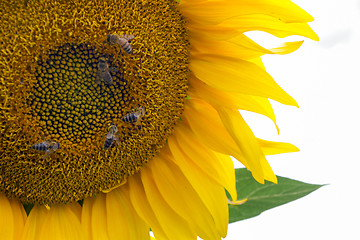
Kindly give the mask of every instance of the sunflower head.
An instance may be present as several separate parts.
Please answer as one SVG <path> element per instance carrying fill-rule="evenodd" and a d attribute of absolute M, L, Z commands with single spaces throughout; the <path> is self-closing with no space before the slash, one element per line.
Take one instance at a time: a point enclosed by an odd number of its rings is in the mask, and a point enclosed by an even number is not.
<path fill-rule="evenodd" d="M 155 1 L 75 1 L 23 1 L 7 0 L 0 3 L 0 31 L 2 35 L 0 45 L 0 109 L 1 160 L 0 165 L 0 191 L 25 203 L 47 204 L 76 201 L 96 194 L 123 183 L 153 157 L 166 142 L 182 112 L 187 89 L 188 69 L 188 41 L 184 21 L 174 1 L 167 0 Z"/>
<path fill-rule="evenodd" d="M 263 67 L 260 57 L 265 54 L 285 54 L 296 50 L 303 42 L 293 42 L 274 49 L 265 49 L 248 38 L 243 32 L 255 30 L 265 31 L 279 37 L 297 34 L 317 40 L 316 34 L 305 24 L 313 18 L 289 0 L 133 0 L 1 0 L 0 5 L 0 214 L 8 226 L 0 223 L 1 235 L 8 239 L 119 239 L 149 239 L 149 228 L 158 239 L 220 239 L 225 237 L 229 220 L 229 204 L 244 203 L 237 200 L 234 166 L 231 155 L 251 171 L 254 178 L 262 184 L 265 180 L 276 182 L 276 177 L 264 155 L 299 150 L 291 144 L 271 142 L 256 138 L 237 109 L 247 110 L 267 116 L 277 125 L 269 99 L 296 106 L 296 101 L 280 88 Z M 30 206 L 31 212 L 27 217 L 22 205 Z"/>

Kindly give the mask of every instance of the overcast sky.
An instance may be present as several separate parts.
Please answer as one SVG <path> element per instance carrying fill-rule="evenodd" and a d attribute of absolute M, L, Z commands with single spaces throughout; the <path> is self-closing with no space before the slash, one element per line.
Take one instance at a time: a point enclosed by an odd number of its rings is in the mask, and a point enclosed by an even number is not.
<path fill-rule="evenodd" d="M 245 117 L 257 137 L 270 140 L 291 142 L 300 148 L 301 152 L 268 157 L 269 162 L 277 175 L 312 183 L 328 185 L 297 201 L 269 210 L 254 218 L 229 225 L 227 240 L 259 240 L 265 239 L 288 240 L 337 239 L 356 240 L 360 239 L 360 190 L 359 181 L 360 159 L 359 155 L 360 143 L 360 92 L 360 59 L 360 0 L 297 0 L 293 1 L 310 13 L 316 20 L 309 25 L 319 34 L 320 42 L 316 42 L 306 39 L 302 47 L 295 53 L 283 56 L 265 56 L 263 59 L 268 71 L 283 88 L 298 101 L 300 108 L 285 106 L 274 102 L 274 108 L 280 132 L 278 136 L 272 122 L 264 117 L 246 113 Z M 272 36 L 255 34 L 256 41 L 270 40 L 270 46 L 277 42 Z"/>

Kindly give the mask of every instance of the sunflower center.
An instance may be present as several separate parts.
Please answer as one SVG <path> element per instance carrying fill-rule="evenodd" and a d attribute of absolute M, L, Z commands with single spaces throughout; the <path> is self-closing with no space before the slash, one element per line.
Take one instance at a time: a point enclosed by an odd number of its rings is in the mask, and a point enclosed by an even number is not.
<path fill-rule="evenodd" d="M 60 143 L 62 148 L 70 151 L 73 149 L 85 149 L 91 144 L 95 144 L 96 137 L 98 133 L 105 132 L 110 122 L 120 122 L 122 116 L 126 114 L 126 110 L 130 110 L 132 95 L 130 85 L 131 83 L 122 77 L 123 74 L 119 70 L 112 72 L 108 69 L 103 73 L 97 68 L 101 59 L 100 55 L 94 47 L 83 45 L 66 45 L 60 47 L 48 55 L 47 61 L 43 62 L 38 62 L 38 66 L 35 73 L 36 81 L 28 98 L 28 104 L 32 109 L 32 115 L 36 117 L 37 121 L 43 124 L 43 135 L 55 139 Z M 100 74 L 107 74 L 111 80 L 111 84 L 106 82 L 101 78 Z M 113 61 L 108 60 L 106 64 L 110 65 L 115 65 Z M 83 147 L 80 143 L 86 143 Z"/>
<path fill-rule="evenodd" d="M 5 48 L 0 59 L 8 68 L 2 69 L 1 102 L 0 129 L 1 134 L 0 191 L 11 197 L 16 197 L 24 203 L 48 204 L 81 200 L 124 183 L 128 177 L 136 172 L 160 150 L 182 114 L 187 89 L 188 67 L 188 44 L 184 21 L 177 8 L 177 2 L 172 0 L 154 1 L 90 1 L 77 1 L 75 7 L 66 1 L 30 1 L 23 5 L 16 1 L 0 5 L 3 12 L 0 17 L 0 33 L 9 33 L 0 42 Z"/>

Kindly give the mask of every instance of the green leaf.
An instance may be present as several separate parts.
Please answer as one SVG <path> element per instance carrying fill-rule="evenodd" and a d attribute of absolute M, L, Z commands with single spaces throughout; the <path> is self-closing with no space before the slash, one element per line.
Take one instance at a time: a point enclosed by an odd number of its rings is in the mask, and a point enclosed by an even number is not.
<path fill-rule="evenodd" d="M 278 180 L 278 185 L 270 182 L 265 182 L 265 184 L 261 184 L 254 180 L 251 174 L 251 172 L 244 168 L 235 170 L 236 178 L 236 186 L 238 195 L 238 199 L 243 199 L 248 198 L 248 201 L 241 205 L 229 205 L 229 223 L 247 219 L 258 215 L 264 211 L 303 197 L 324 185 L 309 184 L 298 181 L 295 180 L 277 176 Z"/>

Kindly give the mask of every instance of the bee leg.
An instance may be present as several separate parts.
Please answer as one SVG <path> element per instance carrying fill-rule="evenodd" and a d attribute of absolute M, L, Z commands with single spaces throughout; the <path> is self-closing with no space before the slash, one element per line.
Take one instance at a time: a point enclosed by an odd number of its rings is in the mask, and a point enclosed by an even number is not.
<path fill-rule="evenodd" d="M 51 150 L 47 150 L 44 155 L 43 158 L 44 159 L 48 158 L 52 152 Z"/>
<path fill-rule="evenodd" d="M 137 116 L 137 121 L 135 123 L 136 127 L 137 126 L 140 124 L 142 116 L 139 114 L 138 118 Z"/>
<path fill-rule="evenodd" d="M 121 144 L 119 137 L 115 136 L 115 139 L 114 139 L 116 142 L 118 146 L 120 146 L 120 142 Z"/>
<path fill-rule="evenodd" d="M 124 38 L 129 41 L 133 39 L 134 37 L 134 36 L 129 34 L 125 35 L 124 33 L 123 39 Z"/>

